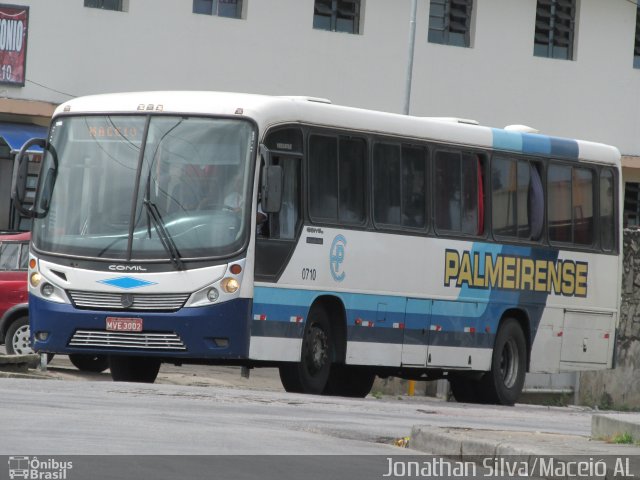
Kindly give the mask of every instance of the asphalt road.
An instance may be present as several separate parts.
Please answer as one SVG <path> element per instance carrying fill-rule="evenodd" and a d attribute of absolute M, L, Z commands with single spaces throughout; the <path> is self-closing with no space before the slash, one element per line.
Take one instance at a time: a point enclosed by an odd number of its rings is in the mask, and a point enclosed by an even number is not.
<path fill-rule="evenodd" d="M 414 424 L 479 429 L 560 433 L 589 436 L 592 411 L 588 409 L 517 405 L 513 407 L 483 406 L 449 403 L 427 397 L 392 397 L 357 399 L 290 394 L 283 391 L 275 370 L 254 370 L 250 379 L 240 378 L 239 369 L 219 367 L 163 367 L 157 383 L 152 385 L 111 382 L 108 373 L 86 375 L 68 367 L 62 356 L 47 373 L 49 379 L 0 379 L 0 455 L 57 454 L 164 455 L 259 454 L 386 454 L 411 453 L 391 445 L 395 439 L 408 436 Z"/>
<path fill-rule="evenodd" d="M 72 462 L 74 467 L 63 476 L 47 478 L 85 479 L 168 478 L 300 479 L 304 480 L 338 478 L 353 480 L 379 478 L 387 472 L 389 459 L 423 459 L 423 453 L 395 445 L 396 441 L 409 436 L 413 426 L 458 427 L 462 433 L 505 436 L 505 432 L 529 432 L 589 436 L 592 410 L 583 408 L 518 405 L 511 407 L 466 405 L 425 397 L 389 396 L 368 396 L 365 400 L 284 393 L 275 369 L 253 369 L 249 379 L 240 377 L 240 368 L 195 366 L 178 367 L 163 365 L 157 382 L 153 385 L 112 382 L 109 373 L 93 374 L 83 373 L 72 367 L 66 356 L 57 356 L 46 373 L 37 373 L 38 378 L 0 378 L 0 480 L 8 477 L 11 458 L 22 457 L 47 462 Z"/>

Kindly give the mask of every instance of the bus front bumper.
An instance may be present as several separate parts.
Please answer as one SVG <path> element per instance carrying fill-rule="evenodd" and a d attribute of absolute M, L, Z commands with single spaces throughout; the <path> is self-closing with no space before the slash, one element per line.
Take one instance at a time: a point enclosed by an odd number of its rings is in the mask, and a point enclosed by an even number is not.
<path fill-rule="evenodd" d="M 70 305 L 50 302 L 30 295 L 29 304 L 30 328 L 34 350 L 38 352 L 69 354 L 140 355 L 179 359 L 220 359 L 239 360 L 248 358 L 250 329 L 251 300 L 242 298 L 204 307 L 184 308 L 172 313 L 81 310 Z M 114 323 L 142 325 L 142 331 L 116 331 L 107 329 L 108 319 L 112 329 Z"/>

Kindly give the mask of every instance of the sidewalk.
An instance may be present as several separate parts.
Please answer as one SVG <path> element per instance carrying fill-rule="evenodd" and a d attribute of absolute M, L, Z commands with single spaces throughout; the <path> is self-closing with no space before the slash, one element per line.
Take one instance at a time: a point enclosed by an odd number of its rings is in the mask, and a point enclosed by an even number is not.
<path fill-rule="evenodd" d="M 429 426 L 415 426 L 412 430 L 409 442 L 409 448 L 429 454 L 445 457 L 455 460 L 483 461 L 489 457 L 492 465 L 501 458 L 508 462 L 523 461 L 530 465 L 538 465 L 536 458 L 542 457 L 552 459 L 556 462 L 580 461 L 590 466 L 599 461 L 606 463 L 606 476 L 598 478 L 615 479 L 624 478 L 624 475 L 616 474 L 616 468 L 626 469 L 636 477 L 640 477 L 640 444 L 620 444 L 608 443 L 600 438 L 622 434 L 640 425 L 640 414 L 598 414 L 593 416 L 592 433 L 595 425 L 599 425 L 597 432 L 608 431 L 615 432 L 605 435 L 592 435 L 593 439 L 584 436 L 555 434 L 535 432 L 480 430 L 457 428 L 440 428 Z M 537 478 L 556 478 L 556 475 L 543 475 L 536 475 Z M 608 430 L 603 430 L 603 425 L 608 426 Z"/>

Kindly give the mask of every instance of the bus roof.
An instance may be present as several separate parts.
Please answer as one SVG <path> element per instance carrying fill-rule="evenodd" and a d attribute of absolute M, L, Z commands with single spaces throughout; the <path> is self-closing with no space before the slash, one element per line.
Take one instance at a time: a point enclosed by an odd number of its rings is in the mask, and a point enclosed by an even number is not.
<path fill-rule="evenodd" d="M 270 126 L 287 123 L 299 123 L 432 141 L 465 145 L 536 155 L 542 155 L 570 159 L 578 159 L 620 165 L 620 152 L 615 147 L 599 143 L 475 125 L 470 121 L 461 122 L 451 118 L 418 117 L 335 105 L 324 99 L 292 96 L 286 97 L 236 93 L 188 91 L 156 91 L 107 94 L 81 97 L 68 101 L 57 108 L 54 115 L 88 113 L 169 113 L 249 117 L 255 120 L 263 131 Z"/>

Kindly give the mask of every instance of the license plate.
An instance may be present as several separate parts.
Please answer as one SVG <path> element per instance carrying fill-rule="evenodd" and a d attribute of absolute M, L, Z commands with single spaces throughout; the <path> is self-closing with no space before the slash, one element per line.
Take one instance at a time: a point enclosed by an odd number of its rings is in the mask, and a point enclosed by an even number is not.
<path fill-rule="evenodd" d="M 142 318 L 132 318 L 110 317 L 106 317 L 106 331 L 131 332 L 141 332 L 143 329 L 143 322 Z"/>

